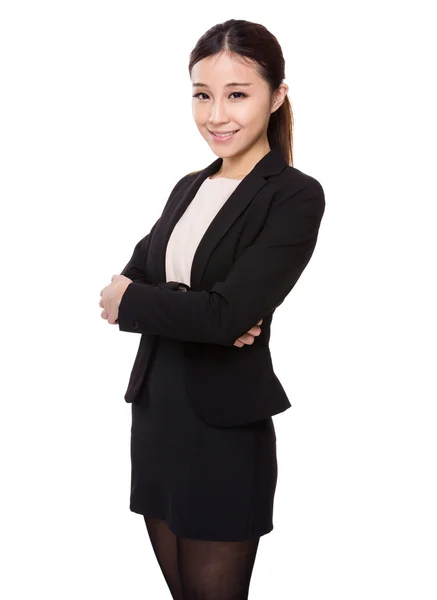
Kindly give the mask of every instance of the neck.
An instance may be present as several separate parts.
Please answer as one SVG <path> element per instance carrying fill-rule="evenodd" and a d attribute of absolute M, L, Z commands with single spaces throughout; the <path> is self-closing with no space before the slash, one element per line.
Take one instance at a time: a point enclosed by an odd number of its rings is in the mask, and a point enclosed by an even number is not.
<path fill-rule="evenodd" d="M 219 171 L 212 176 L 215 177 L 225 177 L 233 179 L 243 179 L 263 157 L 271 150 L 267 138 L 266 138 L 242 153 L 229 157 L 224 157 Z"/>

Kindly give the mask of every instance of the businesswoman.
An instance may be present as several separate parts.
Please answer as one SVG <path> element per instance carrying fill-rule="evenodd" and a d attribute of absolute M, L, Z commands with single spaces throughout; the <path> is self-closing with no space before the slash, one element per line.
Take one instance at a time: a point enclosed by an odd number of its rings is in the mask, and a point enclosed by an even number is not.
<path fill-rule="evenodd" d="M 132 406 L 130 510 L 143 515 L 156 557 L 174 600 L 237 600 L 246 599 L 260 537 L 273 530 L 272 512 L 277 478 L 276 438 L 272 417 L 292 406 L 273 369 L 268 345 L 273 312 L 292 289 L 313 254 L 325 205 L 323 188 L 317 180 L 292 166 L 292 114 L 284 78 L 284 61 L 278 41 L 264 26 L 243 20 L 230 20 L 212 27 L 199 40 L 191 54 L 189 68 L 192 85 L 192 107 L 195 124 L 217 159 L 202 170 L 187 174 L 176 183 L 158 221 L 136 247 L 127 265 L 101 292 L 101 316 L 124 331 L 142 334 L 125 398 Z"/>

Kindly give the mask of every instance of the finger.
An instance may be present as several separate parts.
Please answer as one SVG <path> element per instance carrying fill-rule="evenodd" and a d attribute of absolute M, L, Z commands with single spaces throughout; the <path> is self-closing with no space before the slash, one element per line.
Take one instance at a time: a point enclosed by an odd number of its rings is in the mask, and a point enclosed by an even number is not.
<path fill-rule="evenodd" d="M 261 331 L 261 328 L 257 326 L 253 326 L 247 333 L 248 333 L 251 335 L 256 336 L 260 335 Z"/>
<path fill-rule="evenodd" d="M 247 333 L 245 334 L 239 338 L 237 338 L 245 344 L 249 345 L 253 344 L 255 338 L 251 335 Z"/>
<path fill-rule="evenodd" d="M 262 324 L 263 320 L 262 318 L 257 324 L 258 325 Z"/>
<path fill-rule="evenodd" d="M 233 345 L 241 348 L 241 347 L 245 346 L 244 345 L 243 341 L 242 343 L 238 338 L 234 343 Z"/>

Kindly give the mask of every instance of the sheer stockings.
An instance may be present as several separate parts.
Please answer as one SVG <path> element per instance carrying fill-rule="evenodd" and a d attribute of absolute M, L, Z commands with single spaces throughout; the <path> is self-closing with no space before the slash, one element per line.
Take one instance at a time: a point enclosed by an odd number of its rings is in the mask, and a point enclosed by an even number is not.
<path fill-rule="evenodd" d="M 238 542 L 229 542 L 198 540 L 176 536 L 168 527 L 165 521 L 153 518 L 144 517 L 151 542 L 157 559 L 172 596 L 173 600 L 247 600 L 250 582 L 259 542 L 259 538 Z"/>
<path fill-rule="evenodd" d="M 154 518 L 144 517 L 150 540 L 157 560 L 167 584 L 172 596 L 173 600 L 183 600 L 182 592 L 180 584 L 178 568 L 177 539 L 175 535 L 168 527 L 165 521 Z"/>

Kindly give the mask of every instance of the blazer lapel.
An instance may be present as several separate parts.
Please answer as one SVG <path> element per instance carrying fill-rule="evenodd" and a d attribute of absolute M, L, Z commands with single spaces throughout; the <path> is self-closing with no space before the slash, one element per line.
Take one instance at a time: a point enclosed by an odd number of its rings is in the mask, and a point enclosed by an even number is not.
<path fill-rule="evenodd" d="M 216 246 L 234 222 L 266 183 L 269 176 L 277 174 L 284 169 L 287 165 L 279 146 L 275 145 L 254 167 L 241 181 L 215 216 L 206 230 L 194 254 L 191 271 L 191 283 L 190 288 L 195 291 L 200 291 L 201 280 L 210 255 Z M 188 189 L 175 199 L 168 211 L 162 215 L 162 223 L 156 233 L 157 253 L 159 257 L 158 273 L 159 281 L 166 282 L 165 259 L 167 244 L 173 230 L 206 178 L 215 173 L 220 169 L 223 159 L 219 157 L 196 175 Z"/>

